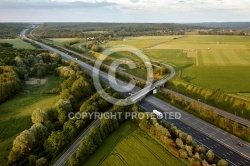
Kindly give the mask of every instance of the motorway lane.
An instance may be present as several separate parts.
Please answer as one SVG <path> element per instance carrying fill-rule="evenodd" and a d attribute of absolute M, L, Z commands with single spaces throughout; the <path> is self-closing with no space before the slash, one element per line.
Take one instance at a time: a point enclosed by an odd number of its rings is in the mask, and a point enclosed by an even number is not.
<path fill-rule="evenodd" d="M 211 149 L 218 156 L 222 158 L 227 160 L 231 165 L 240 166 L 250 165 L 250 160 L 245 157 L 234 151 L 210 137 L 204 134 L 198 130 L 181 121 L 182 120 L 174 119 L 169 119 L 165 118 L 166 121 L 172 123 L 178 128 L 184 132 L 188 133 L 189 134 L 193 137 L 193 139 L 197 141 L 197 143 L 202 145 L 208 149 Z M 144 99 L 139 103 L 140 108 L 141 108 L 151 113 L 153 109 L 155 109 L 162 112 L 165 112 L 165 109 L 163 109 L 161 107 L 150 104 Z M 164 108 L 166 108 L 170 109 L 172 108 L 167 106 L 169 105 L 164 105 Z"/>
<path fill-rule="evenodd" d="M 145 98 L 147 102 L 157 107 L 160 107 L 160 109 L 165 111 L 166 112 L 170 111 L 173 112 L 180 112 L 182 115 L 181 121 L 198 130 L 209 137 L 216 139 L 216 141 L 221 143 L 229 147 L 233 150 L 239 153 L 248 158 L 250 158 L 250 148 L 249 143 L 246 142 L 212 125 L 192 115 L 187 113 L 184 111 L 164 102 L 161 100 L 153 96 L 149 96 Z M 238 142 L 242 142 L 243 146 L 244 147 L 240 147 L 236 145 Z"/>
<path fill-rule="evenodd" d="M 88 135 L 89 132 L 92 127 L 99 127 L 100 125 L 100 119 L 98 119 L 96 120 L 89 125 L 90 126 L 86 129 L 84 131 L 75 141 L 66 152 L 65 151 L 61 157 L 60 155 L 60 157 L 54 164 L 54 166 L 60 166 L 65 164 L 67 160 L 70 156 L 72 154 L 76 151 L 80 144 L 83 138 Z"/>
<path fill-rule="evenodd" d="M 226 117 L 234 121 L 242 124 L 246 126 L 250 127 L 250 121 L 246 119 L 240 117 L 225 111 L 212 106 L 206 104 L 200 101 L 198 102 L 204 107 L 210 108 L 214 110 L 220 115 L 224 117 Z M 168 89 L 162 88 L 161 89 L 162 91 L 170 93 L 176 96 L 180 96 L 181 97 L 187 101 L 190 102 L 194 99 L 181 94 Z"/>

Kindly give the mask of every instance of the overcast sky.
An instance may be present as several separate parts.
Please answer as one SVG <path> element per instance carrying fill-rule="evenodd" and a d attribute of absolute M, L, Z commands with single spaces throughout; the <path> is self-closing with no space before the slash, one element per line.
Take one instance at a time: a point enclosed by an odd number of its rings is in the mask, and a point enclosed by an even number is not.
<path fill-rule="evenodd" d="M 250 21 L 250 0 L 0 0 L 0 22 L 175 22 L 179 23 L 184 22 L 221 22 Z"/>

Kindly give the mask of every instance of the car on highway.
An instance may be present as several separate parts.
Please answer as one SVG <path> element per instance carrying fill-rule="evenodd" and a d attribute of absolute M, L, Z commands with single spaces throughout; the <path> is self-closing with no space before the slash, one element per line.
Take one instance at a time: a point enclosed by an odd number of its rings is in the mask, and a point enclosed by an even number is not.
<path fill-rule="evenodd" d="M 237 145 L 241 147 L 243 147 L 243 144 L 240 142 L 238 142 Z"/>
<path fill-rule="evenodd" d="M 163 118 L 163 114 L 160 112 L 156 110 L 153 110 L 153 112 L 157 117 L 158 119 L 162 119 Z"/>

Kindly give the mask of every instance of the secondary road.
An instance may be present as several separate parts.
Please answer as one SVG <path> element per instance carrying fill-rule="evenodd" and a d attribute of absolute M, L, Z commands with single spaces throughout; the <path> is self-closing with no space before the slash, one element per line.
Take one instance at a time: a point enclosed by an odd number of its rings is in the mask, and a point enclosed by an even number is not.
<path fill-rule="evenodd" d="M 243 147 L 237 147 L 236 143 L 237 143 L 239 139 L 230 135 L 223 131 L 203 121 L 176 108 L 160 100 L 155 98 L 150 94 L 148 97 L 142 100 L 139 104 L 140 107 L 148 111 L 152 112 L 153 109 L 156 109 L 160 111 L 178 111 L 182 113 L 182 117 L 181 120 L 175 120 L 165 119 L 170 122 L 171 122 L 179 128 L 185 132 L 193 136 L 194 139 L 199 143 L 203 144 L 207 148 L 213 150 L 215 154 L 222 158 L 225 158 L 232 165 L 249 165 L 250 161 L 249 159 L 250 155 L 249 150 L 250 149 L 247 143 L 243 141 Z M 41 43 L 36 42 L 42 47 L 47 50 L 58 53 L 65 58 L 71 60 L 75 59 L 66 54 L 53 48 L 47 46 Z M 75 148 L 70 148 L 67 150 L 71 151 L 64 156 L 64 157 L 59 159 L 59 161 L 63 161 L 59 165 L 67 161 L 68 157 L 69 156 L 74 153 L 75 149 L 79 144 L 75 143 L 77 144 L 73 144 Z M 223 135 L 223 138 L 217 138 L 218 135 L 215 136 L 207 134 L 208 129 L 215 132 Z M 85 68 L 89 71 L 93 67 L 89 65 L 82 62 L 78 62 L 81 66 Z M 229 145 L 225 144 L 230 141 L 233 143 Z M 134 89 L 133 92 L 135 92 L 139 89 Z M 94 123 L 98 126 L 97 122 Z M 200 130 L 203 128 L 205 130 Z M 105 74 L 107 73 L 102 73 Z M 106 77 L 101 77 L 104 78 Z"/>

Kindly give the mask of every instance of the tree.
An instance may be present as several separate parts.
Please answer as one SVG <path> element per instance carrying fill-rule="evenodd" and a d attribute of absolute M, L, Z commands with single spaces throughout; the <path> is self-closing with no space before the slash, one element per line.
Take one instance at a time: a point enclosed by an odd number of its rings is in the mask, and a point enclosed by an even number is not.
<path fill-rule="evenodd" d="M 192 140 L 193 140 L 191 135 L 188 135 L 186 139 L 186 144 L 191 145 L 192 144 Z"/>
<path fill-rule="evenodd" d="M 28 130 L 24 130 L 24 131 L 20 133 L 20 135 L 16 137 L 16 138 L 13 142 L 13 146 L 8 157 L 8 160 L 12 163 L 20 159 L 22 156 L 27 154 L 33 149 L 35 141 L 35 137 L 32 132 Z"/>
<path fill-rule="evenodd" d="M 67 138 L 68 140 L 72 140 L 76 135 L 78 131 L 77 127 L 76 126 L 74 121 L 72 120 L 68 120 L 68 121 L 64 123 L 63 128 L 63 133 L 68 136 Z"/>
<path fill-rule="evenodd" d="M 188 145 L 185 145 L 185 148 L 188 153 L 189 157 L 192 157 L 193 156 L 192 152 L 193 154 L 193 147 Z"/>
<path fill-rule="evenodd" d="M 35 141 L 36 139 L 35 144 L 36 144 L 40 147 L 47 138 L 49 134 L 48 130 L 46 129 L 48 128 L 43 125 L 39 123 L 35 123 L 37 124 L 32 125 L 32 127 L 28 130 L 32 132 L 35 137 Z"/>
<path fill-rule="evenodd" d="M 90 129 L 89 135 L 88 135 L 90 139 L 92 139 L 94 144 L 98 146 L 99 145 L 101 144 L 104 138 L 102 137 L 101 130 L 99 128 L 93 127 Z"/>
<path fill-rule="evenodd" d="M 177 138 L 176 140 L 176 144 L 179 148 L 183 148 L 184 146 L 183 141 L 181 139 Z"/>
<path fill-rule="evenodd" d="M 217 163 L 218 166 L 228 166 L 228 164 L 226 160 L 222 159 L 220 159 Z"/>
<path fill-rule="evenodd" d="M 80 164 L 79 160 L 76 156 L 76 153 L 75 153 L 69 157 L 68 164 L 70 166 L 79 166 Z"/>
<path fill-rule="evenodd" d="M 36 166 L 48 166 L 49 164 L 46 158 L 44 157 L 41 158 L 37 160 L 36 161 Z"/>
<path fill-rule="evenodd" d="M 207 161 L 211 163 L 212 163 L 214 159 L 214 154 L 212 150 L 210 150 L 206 153 Z"/>
<path fill-rule="evenodd" d="M 59 131 L 55 131 L 55 132 L 53 131 L 46 141 L 44 143 L 44 148 L 47 154 L 51 156 L 56 157 L 57 155 L 66 144 L 67 142 L 66 136 L 67 137 L 63 132 Z"/>
<path fill-rule="evenodd" d="M 35 166 L 36 164 L 36 160 L 38 159 L 37 155 L 30 155 L 29 158 L 29 165 L 31 166 Z"/>
<path fill-rule="evenodd" d="M 33 123 L 43 123 L 48 120 L 48 116 L 46 112 L 39 108 L 37 108 L 37 109 L 33 111 L 31 118 Z"/>
<path fill-rule="evenodd" d="M 179 152 L 180 157 L 183 158 L 187 159 L 188 158 L 188 154 L 186 150 L 184 149 L 180 149 Z"/>
<path fill-rule="evenodd" d="M 77 151 L 76 152 L 76 157 L 80 159 L 85 159 L 86 157 L 87 156 L 93 153 L 96 147 L 97 146 L 93 143 L 92 139 L 88 138 L 90 137 L 85 137 L 81 142 L 79 147 Z"/>
<path fill-rule="evenodd" d="M 68 113 L 72 111 L 73 109 L 71 103 L 68 99 L 60 99 L 55 105 L 55 109 L 56 109 L 58 113 L 58 117 L 59 121 L 63 123 L 66 122 L 68 117 L 67 118 Z"/>
<path fill-rule="evenodd" d="M 110 133 L 114 130 L 119 127 L 119 123 L 118 123 L 117 119 L 112 118 L 106 119 L 103 117 L 101 119 L 101 123 L 100 128 L 106 135 Z"/>

